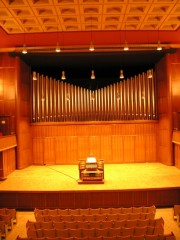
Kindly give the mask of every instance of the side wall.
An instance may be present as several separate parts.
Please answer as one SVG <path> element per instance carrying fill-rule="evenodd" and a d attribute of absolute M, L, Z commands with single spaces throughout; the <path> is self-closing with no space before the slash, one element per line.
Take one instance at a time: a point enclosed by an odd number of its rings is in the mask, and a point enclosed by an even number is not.
<path fill-rule="evenodd" d="M 22 169 L 32 164 L 33 163 L 32 158 L 32 143 L 31 139 L 30 120 L 31 109 L 30 102 L 30 90 L 31 88 L 30 83 L 31 71 L 30 67 L 23 62 L 18 58 L 16 58 L 17 81 L 17 90 L 16 99 L 17 103 L 16 108 L 17 130 L 16 128 L 17 134 L 17 169 Z"/>
<path fill-rule="evenodd" d="M 34 164 L 77 164 L 78 160 L 87 158 L 86 157 L 91 153 L 95 155 L 97 159 L 104 159 L 105 163 L 127 163 L 150 162 L 157 162 L 157 135 L 158 121 L 129 121 L 127 122 L 104 122 L 68 123 L 50 123 L 52 124 L 42 123 L 32 124 L 31 128 L 32 132 L 33 150 L 33 156 Z"/>

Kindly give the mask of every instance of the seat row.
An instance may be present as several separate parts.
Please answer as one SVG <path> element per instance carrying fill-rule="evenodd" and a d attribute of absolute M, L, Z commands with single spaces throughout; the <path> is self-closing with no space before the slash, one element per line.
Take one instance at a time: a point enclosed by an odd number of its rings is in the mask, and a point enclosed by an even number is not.
<path fill-rule="evenodd" d="M 52 237 L 59 237 L 63 238 L 72 237 L 83 237 L 87 236 L 90 237 L 94 237 L 107 236 L 105 237 L 112 236 L 130 236 L 151 235 L 157 235 L 161 234 L 162 235 L 164 234 L 164 230 L 163 226 L 155 227 L 148 226 L 146 227 L 138 227 L 124 228 L 126 227 L 118 228 L 107 228 L 99 229 L 101 228 L 82 229 L 84 228 L 78 229 L 38 229 L 34 230 L 30 229 L 27 229 L 27 235 L 29 238 Z"/>
<path fill-rule="evenodd" d="M 16 213 L 16 209 L 0 208 L 0 240 L 1 238 L 1 237 L 6 238 L 7 234 L 8 231 L 13 229 L 12 228 L 14 223 L 17 223 Z"/>
<path fill-rule="evenodd" d="M 77 215 L 100 214 L 109 214 L 120 213 L 124 214 L 129 213 L 147 213 L 156 212 L 156 208 L 153 204 L 152 206 L 144 207 L 132 207 L 124 208 L 126 207 L 114 208 L 87 208 L 83 209 L 79 208 L 75 209 L 41 209 L 35 208 L 34 210 L 34 214 L 49 215 Z"/>
<path fill-rule="evenodd" d="M 112 220 L 116 221 L 125 220 L 146 219 L 154 219 L 155 217 L 155 213 L 153 212 L 149 213 L 128 213 L 124 214 L 120 213 L 108 214 L 96 214 L 88 215 L 90 214 L 84 215 L 46 215 L 36 214 L 35 217 L 36 221 L 70 221 L 68 222 L 75 221 L 103 221 Z"/>
<path fill-rule="evenodd" d="M 173 216 L 174 220 L 176 220 L 179 227 L 180 227 L 180 205 L 174 205 L 173 210 Z"/>
<path fill-rule="evenodd" d="M 0 215 L 5 216 L 6 215 L 10 215 L 13 223 L 17 223 L 16 209 L 2 208 L 0 208 Z"/>
<path fill-rule="evenodd" d="M 46 237 L 38 238 L 33 238 L 23 237 L 17 236 L 16 240 L 176 240 L 175 236 L 172 231 L 171 233 L 167 234 L 154 235 L 150 235 L 132 236 L 125 236 L 127 237 L 119 236 L 114 236 L 108 237 L 104 236 L 96 237 L 72 237 L 64 238 L 58 237 L 50 238 Z"/>
<path fill-rule="evenodd" d="M 27 229 L 32 229 L 34 230 L 43 228 L 46 229 L 50 229 L 54 228 L 59 229 L 65 229 L 70 228 L 68 229 L 88 228 L 116 228 L 127 227 L 125 228 L 134 227 L 144 227 L 151 226 L 153 227 L 164 226 L 164 221 L 162 217 L 155 219 L 147 219 L 143 220 L 139 219 L 135 220 L 131 220 L 113 221 L 81 221 L 83 222 L 78 221 L 68 222 L 64 221 L 56 222 L 51 221 L 47 222 L 41 221 L 27 221 L 26 226 Z"/>
<path fill-rule="evenodd" d="M 7 226 L 5 222 L 6 221 L 0 221 L 0 240 L 2 236 L 3 237 L 6 238 L 6 237 L 8 230 Z"/>

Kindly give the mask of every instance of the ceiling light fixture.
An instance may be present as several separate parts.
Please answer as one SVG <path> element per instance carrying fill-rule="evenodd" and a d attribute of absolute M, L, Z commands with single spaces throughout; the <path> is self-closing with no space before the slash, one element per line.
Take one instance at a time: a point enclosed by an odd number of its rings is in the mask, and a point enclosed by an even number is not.
<path fill-rule="evenodd" d="M 93 71 L 92 69 L 91 74 L 91 79 L 95 79 L 94 69 Z"/>
<path fill-rule="evenodd" d="M 152 70 L 148 70 L 147 73 L 147 78 L 152 78 L 153 77 Z"/>
<path fill-rule="evenodd" d="M 125 79 L 124 78 L 123 70 L 120 70 L 120 74 L 119 78 L 121 79 Z"/>
<path fill-rule="evenodd" d="M 66 71 L 62 71 L 62 74 L 61 79 L 64 80 L 66 79 L 65 72 Z"/>
<path fill-rule="evenodd" d="M 95 50 L 94 47 L 92 40 L 91 40 L 89 48 L 89 51 L 94 51 Z"/>
<path fill-rule="evenodd" d="M 129 49 L 127 42 L 128 41 L 125 41 L 124 45 L 124 49 L 123 47 L 124 51 L 128 51 Z"/>
<path fill-rule="evenodd" d="M 35 71 L 33 71 L 33 80 L 37 80 L 37 76 Z"/>
<path fill-rule="evenodd" d="M 25 43 L 23 46 L 22 52 L 23 54 L 27 54 L 27 49 Z"/>
<path fill-rule="evenodd" d="M 157 50 L 160 51 L 162 50 L 162 47 L 160 41 L 158 41 Z"/>
<path fill-rule="evenodd" d="M 57 43 L 55 52 L 56 51 L 57 52 L 61 52 L 61 51 L 58 41 Z"/>

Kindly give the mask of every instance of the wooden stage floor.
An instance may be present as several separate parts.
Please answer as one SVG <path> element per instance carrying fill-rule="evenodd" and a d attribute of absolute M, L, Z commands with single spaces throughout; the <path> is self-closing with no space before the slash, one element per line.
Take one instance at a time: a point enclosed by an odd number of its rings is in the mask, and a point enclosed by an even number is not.
<path fill-rule="evenodd" d="M 140 163 L 138 164 L 105 164 L 105 169 L 104 171 L 105 175 L 104 184 L 78 184 L 79 177 L 78 166 L 76 165 L 55 165 L 35 166 L 31 166 L 26 168 L 22 170 L 16 170 L 8 176 L 6 180 L 0 182 L 0 191 L 63 191 L 70 190 L 74 191 L 89 190 L 117 190 L 144 189 L 165 188 L 169 188 L 180 187 L 180 170 L 174 166 L 167 166 L 160 163 Z"/>

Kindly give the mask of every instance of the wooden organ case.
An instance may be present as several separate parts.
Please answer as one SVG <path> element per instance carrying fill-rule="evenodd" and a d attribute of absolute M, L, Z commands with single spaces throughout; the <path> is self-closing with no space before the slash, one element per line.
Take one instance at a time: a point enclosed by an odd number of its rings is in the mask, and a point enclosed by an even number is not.
<path fill-rule="evenodd" d="M 104 160 L 100 160 L 96 161 L 97 160 L 93 157 L 89 157 L 85 160 L 79 160 L 78 164 L 79 172 L 79 179 L 78 183 L 81 184 L 89 184 L 96 183 L 94 184 L 104 183 Z"/>

